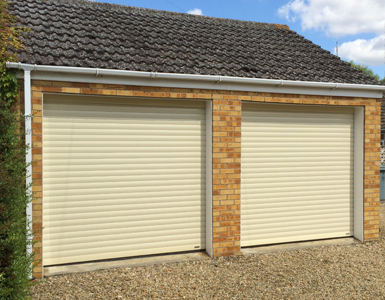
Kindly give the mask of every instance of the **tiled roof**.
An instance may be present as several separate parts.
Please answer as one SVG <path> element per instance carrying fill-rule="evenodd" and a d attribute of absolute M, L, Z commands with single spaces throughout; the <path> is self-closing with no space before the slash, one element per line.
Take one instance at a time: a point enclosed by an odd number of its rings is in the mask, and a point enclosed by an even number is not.
<path fill-rule="evenodd" d="M 19 61 L 24 63 L 65 66 L 118 69 L 127 70 L 193 74 L 205 74 L 255 78 L 363 84 L 379 84 L 371 77 L 366 75 L 315 44 L 294 32 L 284 25 L 262 23 L 198 16 L 80 0 L 19 0 L 10 2 L 9 7 L 10 12 L 18 17 L 22 24 L 32 29 L 26 36 L 27 52 L 19 53 Z"/>

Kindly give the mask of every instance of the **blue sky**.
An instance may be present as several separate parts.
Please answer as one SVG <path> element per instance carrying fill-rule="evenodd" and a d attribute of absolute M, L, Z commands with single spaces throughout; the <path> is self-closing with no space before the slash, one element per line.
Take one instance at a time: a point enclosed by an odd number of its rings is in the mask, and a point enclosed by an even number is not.
<path fill-rule="evenodd" d="M 332 53 L 335 53 L 336 42 L 338 37 L 339 45 L 339 56 L 346 60 L 353 60 L 357 63 L 368 65 L 377 74 L 382 78 L 385 76 L 385 0 L 249 0 L 124 0 L 95 0 L 97 1 L 171 11 L 197 13 L 207 16 L 273 23 L 286 24 L 293 30 Z"/>

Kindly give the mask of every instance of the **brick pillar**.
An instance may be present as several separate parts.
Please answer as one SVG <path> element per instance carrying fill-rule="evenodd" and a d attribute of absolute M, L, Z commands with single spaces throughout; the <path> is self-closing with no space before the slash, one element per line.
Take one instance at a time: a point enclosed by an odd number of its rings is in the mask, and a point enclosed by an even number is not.
<path fill-rule="evenodd" d="M 31 102 L 32 106 L 32 116 L 33 114 L 32 123 L 32 158 L 33 162 L 32 167 L 32 173 L 33 185 L 32 189 L 33 193 L 32 207 L 33 209 L 32 214 L 34 234 L 34 239 L 35 243 L 33 250 L 36 254 L 35 255 L 36 265 L 33 270 L 33 276 L 36 278 L 41 278 L 43 273 L 42 270 L 42 262 L 40 261 L 42 258 L 42 95 L 41 86 L 37 85 L 32 82 L 31 90 L 32 94 Z"/>
<path fill-rule="evenodd" d="M 214 256 L 229 256 L 240 252 L 240 215 L 241 153 L 241 101 L 237 101 L 237 96 L 233 95 L 214 95 L 213 106 L 213 248 Z"/>
<path fill-rule="evenodd" d="M 364 241 L 379 240 L 380 214 L 380 159 L 381 127 L 381 99 L 360 99 L 362 100 L 361 104 L 365 104 L 365 154 L 364 195 Z"/>

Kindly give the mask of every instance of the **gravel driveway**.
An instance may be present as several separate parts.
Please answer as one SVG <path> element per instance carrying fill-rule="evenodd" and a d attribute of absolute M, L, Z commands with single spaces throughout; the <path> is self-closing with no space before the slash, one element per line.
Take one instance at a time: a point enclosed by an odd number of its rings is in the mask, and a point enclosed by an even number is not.
<path fill-rule="evenodd" d="M 106 270 L 52 277 L 33 287 L 31 293 L 33 299 L 66 299 L 385 299 L 385 204 L 381 204 L 381 242 L 343 246 L 332 246 L 301 250 L 278 252 L 267 254 L 242 256 L 199 261 Z"/>

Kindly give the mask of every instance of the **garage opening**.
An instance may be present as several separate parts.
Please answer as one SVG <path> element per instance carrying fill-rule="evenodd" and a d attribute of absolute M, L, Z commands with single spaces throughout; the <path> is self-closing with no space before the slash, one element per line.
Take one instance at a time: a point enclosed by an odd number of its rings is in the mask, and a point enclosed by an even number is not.
<path fill-rule="evenodd" d="M 260 105 L 251 103 L 244 105 L 242 115 L 242 137 L 241 234 L 241 246 L 249 246 L 352 236 L 354 235 L 354 127 L 354 108 L 311 107 L 287 105 Z"/>
<path fill-rule="evenodd" d="M 43 114 L 43 260 L 44 266 L 134 256 L 205 249 L 206 147 L 206 123 L 205 102 L 117 98 L 44 94 Z"/>

